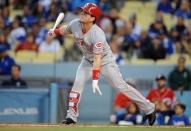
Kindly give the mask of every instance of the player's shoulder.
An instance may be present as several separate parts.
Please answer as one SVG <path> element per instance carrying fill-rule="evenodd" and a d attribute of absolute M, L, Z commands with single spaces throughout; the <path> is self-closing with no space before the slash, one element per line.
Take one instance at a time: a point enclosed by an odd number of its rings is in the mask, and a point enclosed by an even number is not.
<path fill-rule="evenodd" d="M 93 29 L 96 31 L 101 32 L 105 32 L 96 24 L 94 24 Z"/>
<path fill-rule="evenodd" d="M 99 35 L 97 34 L 101 35 L 100 34 L 103 35 L 104 35 L 104 31 L 96 24 L 95 25 L 94 23 L 93 28 L 91 32 L 94 34 Z"/>
<path fill-rule="evenodd" d="M 72 19 L 74 20 L 70 21 L 70 25 L 79 24 L 80 24 L 80 22 L 79 18 L 75 18 L 77 19 Z"/>

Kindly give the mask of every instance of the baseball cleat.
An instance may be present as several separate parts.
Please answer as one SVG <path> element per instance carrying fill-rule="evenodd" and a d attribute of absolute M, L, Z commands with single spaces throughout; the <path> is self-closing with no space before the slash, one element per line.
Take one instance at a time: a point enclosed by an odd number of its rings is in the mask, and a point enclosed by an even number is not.
<path fill-rule="evenodd" d="M 63 123 L 61 124 L 72 125 L 76 124 L 77 123 L 70 118 L 67 118 L 61 122 Z"/>
<path fill-rule="evenodd" d="M 156 111 L 155 111 L 150 114 L 146 115 L 148 122 L 148 123 L 151 127 L 155 122 L 156 118 Z"/>

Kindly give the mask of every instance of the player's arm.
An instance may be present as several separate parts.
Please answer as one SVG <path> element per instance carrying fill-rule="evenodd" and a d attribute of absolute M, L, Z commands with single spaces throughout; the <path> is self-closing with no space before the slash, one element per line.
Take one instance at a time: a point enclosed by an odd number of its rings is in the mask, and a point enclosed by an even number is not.
<path fill-rule="evenodd" d="M 99 88 L 98 83 L 99 78 L 100 74 L 101 62 L 101 54 L 94 54 L 93 68 L 92 71 L 92 81 L 93 79 L 92 84 L 93 88 L 93 92 L 96 93 L 96 90 L 101 96 L 102 94 Z"/>
<path fill-rule="evenodd" d="M 96 92 L 100 94 L 101 96 L 102 94 L 99 88 L 98 83 L 99 78 L 100 74 L 101 65 L 102 61 L 103 49 L 104 42 L 106 41 L 104 32 L 100 30 L 95 30 L 95 34 L 91 35 L 93 36 L 92 39 L 92 43 L 94 43 L 93 50 L 94 57 L 93 59 L 93 63 L 92 78 L 93 81 L 92 82 L 93 92 L 96 93 Z"/>
<path fill-rule="evenodd" d="M 74 21 L 71 21 L 69 24 L 61 26 L 61 27 L 54 29 L 50 29 L 48 33 L 50 36 L 64 36 L 70 34 L 72 34 L 71 28 L 72 24 Z"/>
<path fill-rule="evenodd" d="M 93 91 L 95 94 L 96 92 L 100 94 L 101 96 L 102 94 L 99 88 L 98 83 L 99 78 L 100 74 L 101 64 L 102 60 L 103 46 L 103 42 L 97 42 L 94 46 L 93 52 L 94 52 L 93 66 L 92 73 L 92 81 L 93 79 L 92 83 Z"/>
<path fill-rule="evenodd" d="M 49 29 L 51 30 L 47 33 L 51 36 L 64 36 L 68 34 L 72 34 L 71 33 L 68 29 L 68 26 L 64 26 L 66 25 L 63 26 L 59 28 L 53 29 Z"/>
<path fill-rule="evenodd" d="M 68 31 L 67 27 L 69 26 L 63 25 L 63 26 L 54 30 L 55 34 L 59 36 L 60 34 L 60 36 L 64 36 L 72 33 L 69 32 L 71 31 Z"/>
<path fill-rule="evenodd" d="M 94 57 L 93 66 L 93 70 L 100 70 L 101 64 L 101 54 L 95 54 Z"/>

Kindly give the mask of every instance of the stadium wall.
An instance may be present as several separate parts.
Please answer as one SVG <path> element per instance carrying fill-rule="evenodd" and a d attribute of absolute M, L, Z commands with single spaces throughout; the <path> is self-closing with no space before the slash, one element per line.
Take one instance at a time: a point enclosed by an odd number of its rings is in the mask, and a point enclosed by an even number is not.
<path fill-rule="evenodd" d="M 99 83 L 104 96 L 98 96 L 92 93 L 91 82 L 92 81 L 88 81 L 85 87 L 79 107 L 80 114 L 79 119 L 79 123 L 97 123 L 101 124 L 109 123 L 109 118 L 112 112 L 112 104 L 116 91 L 114 90 L 101 78 Z M 29 77 L 51 77 L 62 78 L 64 82 L 64 80 L 74 80 L 75 76 L 76 70 L 79 64 L 78 62 L 73 62 L 69 63 L 57 63 L 56 65 L 52 64 L 22 64 L 22 78 Z M 66 97 L 59 97 L 58 102 L 63 103 L 64 101 L 64 106 L 57 106 L 56 102 L 52 105 L 49 105 L 50 99 L 50 95 L 46 94 L 46 98 L 36 101 L 37 105 L 42 105 L 39 109 L 41 112 L 39 118 L 31 116 L 30 118 L 35 120 L 29 120 L 29 118 L 24 118 L 20 117 L 16 119 L 11 118 L 10 121 L 0 117 L 0 123 L 2 122 L 7 123 L 6 122 L 23 122 L 40 123 L 44 123 L 51 122 L 49 123 L 61 122 L 62 119 L 64 119 L 64 115 L 62 116 L 57 112 L 55 112 L 56 108 L 54 107 L 58 107 L 58 109 L 66 111 Z M 161 73 L 167 76 L 174 67 L 174 65 L 154 65 L 156 64 L 148 65 L 136 65 L 131 64 L 123 66 L 119 66 L 125 80 L 129 79 L 129 78 L 137 80 L 138 79 L 149 80 L 153 82 L 156 76 Z M 34 89 L 30 89 L 20 96 L 18 96 L 12 92 L 11 98 L 1 102 L 8 106 L 15 102 L 10 99 L 14 99 L 18 98 L 21 107 L 26 105 L 27 101 L 23 103 L 22 98 L 27 97 L 29 100 L 28 104 L 29 102 L 35 103 L 35 97 L 26 94 L 26 92 L 30 92 Z M 186 115 L 187 114 L 191 116 L 191 112 L 188 111 L 191 109 L 191 102 L 190 104 L 191 98 L 189 97 L 190 91 L 182 93 L 184 94 L 182 95 L 178 92 L 176 92 L 176 95 L 179 101 L 180 101 L 187 105 Z M 59 89 L 60 87 L 59 92 L 65 91 L 64 92 L 68 91 L 72 87 L 69 87 L 63 84 L 58 84 Z M 148 87 L 143 89 L 139 87 L 139 90 L 142 90 L 142 92 L 145 96 L 147 94 L 149 89 L 151 89 L 154 84 L 155 83 L 151 83 Z M 53 95 L 53 101 L 58 101 L 57 100 L 56 95 Z M 50 120 L 50 112 L 54 113 Z M 56 119 L 56 115 L 61 116 L 59 119 Z M 45 92 L 49 92 L 48 87 L 45 90 Z M 35 89 L 37 93 L 40 93 L 38 89 Z M 3 97 L 8 98 L 6 94 Z M 1 111 L 2 103 L 0 107 L 0 113 Z M 52 87 L 56 87 L 53 83 Z M 0 101 L 4 99 L 0 98 Z M 2 97 L 3 95 L 0 95 Z"/>

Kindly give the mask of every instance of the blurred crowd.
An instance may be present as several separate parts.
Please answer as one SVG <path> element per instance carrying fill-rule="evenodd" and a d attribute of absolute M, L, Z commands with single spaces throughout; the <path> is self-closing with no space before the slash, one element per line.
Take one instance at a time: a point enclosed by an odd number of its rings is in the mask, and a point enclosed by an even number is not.
<path fill-rule="evenodd" d="M 156 12 L 154 20 L 146 30 L 142 30 L 142 27 L 137 23 L 137 19 L 139 19 L 139 14 L 133 13 L 130 15 L 128 20 L 124 20 L 120 18 L 120 14 L 117 9 L 113 8 L 110 9 L 108 16 L 104 16 L 100 21 L 100 25 L 106 33 L 107 38 L 113 51 L 116 56 L 116 61 L 120 63 L 125 59 L 140 58 L 151 59 L 155 61 L 159 59 L 164 59 L 174 54 L 180 54 L 184 53 L 190 55 L 191 53 L 191 35 L 190 37 L 191 31 L 191 26 L 187 26 L 185 21 L 190 20 L 191 8 L 190 1 L 186 0 L 160 0 L 157 4 Z M 173 17 L 177 19 L 176 23 L 170 29 L 169 30 L 165 24 L 163 15 L 168 13 Z M 127 4 L 128 6 L 128 1 Z"/>
<path fill-rule="evenodd" d="M 191 117 L 186 114 L 185 113 L 187 104 L 190 102 L 185 100 L 182 101 L 178 99 L 175 93 L 175 91 L 179 93 L 181 97 L 184 93 L 184 91 L 190 91 L 191 87 L 191 73 L 189 69 L 185 66 L 186 64 L 186 59 L 185 57 L 181 55 L 178 59 L 175 68 L 166 76 L 162 74 L 158 74 L 154 80 L 155 84 L 154 83 L 155 87 L 152 87 L 146 95 L 148 100 L 149 100 L 154 103 L 155 103 L 157 115 L 156 124 L 159 125 L 166 125 L 187 126 L 191 124 Z M 110 119 L 111 123 L 121 125 L 135 125 L 137 124 L 141 125 L 146 123 L 146 120 L 142 113 L 139 109 L 137 105 L 121 92 L 118 92 L 115 97 L 113 105 L 113 114 L 112 114 Z M 138 88 L 136 83 L 134 80 L 130 79 L 126 81 L 131 85 L 136 88 Z M 190 108 L 186 109 L 190 111 Z"/>
<path fill-rule="evenodd" d="M 189 0 L 162 0 L 156 1 L 156 12 L 155 19 L 146 30 L 143 30 L 141 26 L 137 23 L 137 19 L 139 19 L 139 14 L 133 13 L 128 17 L 128 20 L 124 20 L 120 15 L 120 10 L 115 2 L 106 0 L 49 0 L 51 1 L 43 0 L 2 0 L 0 4 L 1 7 L 0 12 L 0 49 L 11 50 L 17 52 L 27 50 L 38 52 L 56 52 L 60 50 L 64 50 L 61 60 L 64 61 L 73 61 L 81 59 L 81 53 L 77 50 L 75 45 L 71 46 L 73 48 L 65 48 L 65 38 L 59 37 L 53 40 L 47 38 L 47 32 L 51 27 L 47 25 L 55 22 L 55 21 L 60 11 L 65 13 L 64 23 L 67 23 L 73 19 L 78 17 L 80 11 L 79 7 L 83 6 L 86 2 L 92 2 L 98 4 L 102 9 L 102 16 L 97 24 L 104 30 L 108 42 L 114 54 L 117 64 L 125 64 L 126 59 L 140 58 L 151 59 L 155 61 L 159 59 L 164 59 L 176 53 L 185 53 L 191 55 L 191 26 L 185 25 L 185 20 L 191 19 L 191 4 Z M 163 15 L 167 13 L 173 15 L 171 16 L 177 18 L 176 24 L 169 29 L 165 26 Z M 16 11 L 20 10 L 21 14 L 11 15 Z"/>
<path fill-rule="evenodd" d="M 168 125 L 185 126 L 189 126 L 191 123 L 190 118 L 191 117 L 186 114 L 185 115 L 186 107 L 185 102 L 182 102 L 178 100 L 176 96 L 175 91 L 179 90 L 182 96 L 183 90 L 179 88 L 180 89 L 174 89 L 176 83 L 171 83 L 172 76 L 171 75 L 175 72 L 171 72 L 167 79 L 163 74 L 161 74 L 157 75 L 155 80 L 156 86 L 151 89 L 147 94 L 147 99 L 154 103 L 155 103 L 157 116 L 155 124 L 160 125 Z M 121 92 L 118 92 L 114 100 L 113 107 L 113 113 L 110 118 L 110 122 L 114 124 L 123 125 L 141 125 L 146 123 L 146 118 L 135 103 L 131 101 L 128 97 Z M 136 83 L 132 80 L 128 80 L 128 83 L 136 87 Z M 180 87 L 186 86 L 186 83 L 182 84 Z M 183 58 L 180 58 L 179 61 L 182 61 Z M 168 87 L 168 82 L 170 83 Z"/>

